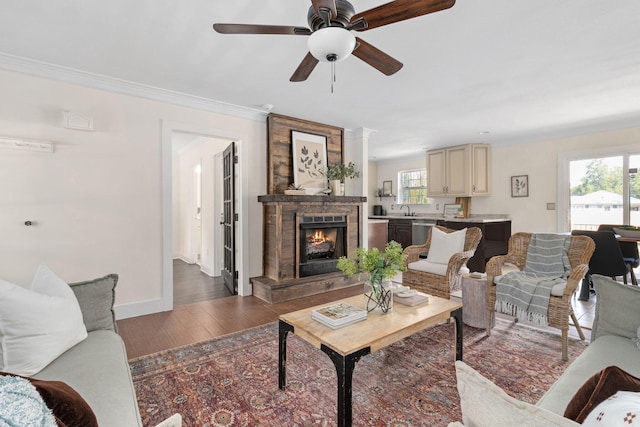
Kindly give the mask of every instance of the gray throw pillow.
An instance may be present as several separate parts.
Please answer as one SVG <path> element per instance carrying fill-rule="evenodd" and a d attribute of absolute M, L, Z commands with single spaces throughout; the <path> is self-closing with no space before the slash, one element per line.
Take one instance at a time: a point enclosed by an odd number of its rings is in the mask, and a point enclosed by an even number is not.
<path fill-rule="evenodd" d="M 596 307 L 595 316 L 593 324 L 591 342 L 603 335 L 613 335 L 626 337 L 631 339 L 637 337 L 637 331 L 640 324 L 640 287 L 621 284 L 607 277 L 599 275 L 592 275 L 592 279 L 596 293 Z"/>
<path fill-rule="evenodd" d="M 87 332 L 98 330 L 109 330 L 117 332 L 117 328 L 115 320 L 115 314 L 113 308 L 115 300 L 115 289 L 118 279 L 118 274 L 110 274 L 101 278 L 88 281 L 72 283 L 69 284 L 78 300 L 80 306 Z"/>

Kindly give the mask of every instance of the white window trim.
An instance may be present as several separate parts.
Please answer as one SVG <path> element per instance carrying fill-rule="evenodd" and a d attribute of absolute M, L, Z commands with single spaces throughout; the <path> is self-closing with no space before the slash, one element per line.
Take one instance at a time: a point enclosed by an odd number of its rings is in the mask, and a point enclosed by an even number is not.
<path fill-rule="evenodd" d="M 428 196 L 426 202 L 417 204 L 415 203 L 408 203 L 401 199 L 403 192 L 403 188 L 405 188 L 401 186 L 401 174 L 406 173 L 416 172 L 421 171 L 419 172 L 424 172 L 426 178 L 427 173 L 426 168 L 412 168 L 414 169 L 399 170 L 397 174 L 397 184 L 398 192 L 396 200 L 398 204 L 417 205 L 428 205 Z M 426 191 L 427 186 L 423 187 Z M 412 187 L 415 188 L 420 188 L 418 187 Z"/>
<path fill-rule="evenodd" d="M 640 144 L 628 145 L 587 149 L 561 153 L 558 155 L 557 202 L 557 228 L 558 232 L 570 232 L 570 222 L 569 218 L 570 210 L 570 162 L 573 161 L 600 157 L 623 156 L 623 171 L 629 169 L 628 155 L 640 155 Z M 624 188 L 624 195 L 625 205 L 628 205 L 629 188 Z M 628 215 L 628 206 L 625 206 L 625 215 Z"/>

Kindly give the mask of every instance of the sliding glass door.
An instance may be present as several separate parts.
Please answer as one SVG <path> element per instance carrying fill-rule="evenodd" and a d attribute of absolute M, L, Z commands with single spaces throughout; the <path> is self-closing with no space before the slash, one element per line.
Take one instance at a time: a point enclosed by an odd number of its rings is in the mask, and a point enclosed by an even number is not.
<path fill-rule="evenodd" d="M 600 224 L 621 224 L 640 225 L 640 178 L 638 174 L 640 167 L 640 148 L 638 153 L 603 153 L 585 158 L 568 159 L 569 185 L 569 191 L 564 193 L 569 194 L 568 215 L 569 229 L 596 230 Z"/>
<path fill-rule="evenodd" d="M 628 210 L 629 214 L 629 220 L 624 222 L 631 225 L 640 226 L 640 179 L 639 175 L 640 167 L 640 154 L 637 154 L 629 156 L 629 172 L 628 176 L 629 180 L 629 206 Z"/>

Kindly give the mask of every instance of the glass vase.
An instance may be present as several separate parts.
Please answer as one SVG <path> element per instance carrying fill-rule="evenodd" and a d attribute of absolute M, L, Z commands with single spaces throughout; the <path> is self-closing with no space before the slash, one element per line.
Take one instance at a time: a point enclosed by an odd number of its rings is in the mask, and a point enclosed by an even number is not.
<path fill-rule="evenodd" d="M 365 306 L 367 311 L 370 312 L 387 313 L 393 310 L 393 293 L 395 285 L 391 280 L 378 281 L 366 280 L 364 284 L 364 288 Z"/>

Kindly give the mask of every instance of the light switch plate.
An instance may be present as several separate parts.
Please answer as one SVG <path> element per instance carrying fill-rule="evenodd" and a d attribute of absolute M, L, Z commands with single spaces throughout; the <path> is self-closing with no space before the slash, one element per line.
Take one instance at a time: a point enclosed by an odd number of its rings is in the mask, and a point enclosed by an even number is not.
<path fill-rule="evenodd" d="M 547 210 L 555 210 L 556 208 L 556 204 L 554 203 L 547 203 L 546 206 Z"/>

